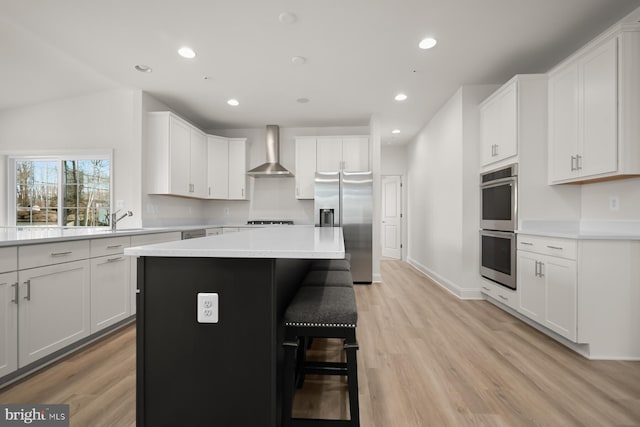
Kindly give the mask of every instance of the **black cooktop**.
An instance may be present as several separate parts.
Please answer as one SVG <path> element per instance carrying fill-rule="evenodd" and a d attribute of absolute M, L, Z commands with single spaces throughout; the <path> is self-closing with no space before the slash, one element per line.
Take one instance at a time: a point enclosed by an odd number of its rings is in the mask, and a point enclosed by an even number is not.
<path fill-rule="evenodd" d="M 275 224 L 282 225 L 292 225 L 294 224 L 293 220 L 249 220 L 246 224 L 253 225 L 271 225 Z"/>

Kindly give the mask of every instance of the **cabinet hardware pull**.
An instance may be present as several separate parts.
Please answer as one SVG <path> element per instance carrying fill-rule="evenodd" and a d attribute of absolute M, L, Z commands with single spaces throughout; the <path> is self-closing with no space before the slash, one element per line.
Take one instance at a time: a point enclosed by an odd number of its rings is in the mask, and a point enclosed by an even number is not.
<path fill-rule="evenodd" d="M 508 300 L 508 298 L 502 295 L 498 295 L 501 299 L 506 300 L 504 301 Z"/>
<path fill-rule="evenodd" d="M 543 266 L 544 268 L 544 263 L 540 262 L 540 272 L 539 276 L 540 278 L 544 277 Z"/>
<path fill-rule="evenodd" d="M 577 169 L 575 165 L 574 167 L 574 161 L 575 163 L 577 159 L 576 156 L 571 156 L 571 171 L 576 171 Z"/>
<path fill-rule="evenodd" d="M 244 188 L 241 189 L 242 198 L 244 198 Z"/>
<path fill-rule="evenodd" d="M 576 155 L 576 170 L 582 170 L 582 155 Z"/>
<path fill-rule="evenodd" d="M 63 256 L 69 255 L 73 253 L 72 251 L 67 251 L 63 252 L 55 252 L 50 254 L 52 257 Z"/>
<path fill-rule="evenodd" d="M 209 187 L 208 190 L 208 195 L 211 196 L 211 187 Z"/>
<path fill-rule="evenodd" d="M 499 145 L 497 144 L 495 144 L 495 156 L 498 156 L 499 152 L 498 154 L 498 149 Z"/>
<path fill-rule="evenodd" d="M 532 246 L 533 244 L 534 243 L 526 242 L 519 242 L 523 245 L 527 245 Z"/>
<path fill-rule="evenodd" d="M 539 265 L 539 261 L 535 261 L 535 266 L 534 275 L 537 277 L 539 277 L 538 267 Z"/>
<path fill-rule="evenodd" d="M 31 299 L 31 297 L 30 292 L 31 294 L 30 285 L 31 287 L 30 279 L 24 282 L 27 286 L 27 292 L 24 298 L 25 300 L 30 301 Z"/>
<path fill-rule="evenodd" d="M 124 259 L 124 257 L 118 257 L 114 258 L 111 258 L 107 259 L 107 261 L 108 263 L 120 261 Z"/>
<path fill-rule="evenodd" d="M 18 304 L 19 294 L 19 283 L 17 282 L 11 285 L 14 289 L 14 298 L 10 301 L 16 304 Z"/>
<path fill-rule="evenodd" d="M 107 249 L 114 249 L 122 247 L 122 244 L 118 244 L 120 245 L 111 245 L 107 246 Z"/>
<path fill-rule="evenodd" d="M 547 248 L 559 250 L 563 250 L 563 248 L 561 247 L 549 245 L 547 245 Z"/>
<path fill-rule="evenodd" d="M 482 287 L 483 289 L 487 291 L 490 291 L 490 288 L 483 286 Z"/>

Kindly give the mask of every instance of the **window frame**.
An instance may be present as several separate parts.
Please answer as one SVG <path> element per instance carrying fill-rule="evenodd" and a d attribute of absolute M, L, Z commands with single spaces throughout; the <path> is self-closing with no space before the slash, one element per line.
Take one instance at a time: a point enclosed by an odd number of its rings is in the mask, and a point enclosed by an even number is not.
<path fill-rule="evenodd" d="M 114 177 L 113 150 L 100 150 L 98 151 L 84 151 L 54 152 L 47 154 L 32 154 L 28 153 L 7 155 L 7 210 L 7 225 L 13 227 L 50 227 L 83 228 L 89 227 L 94 228 L 107 228 L 108 226 L 80 226 L 62 224 L 64 204 L 64 198 L 63 161 L 91 160 L 109 160 L 109 202 L 110 210 L 113 211 L 114 207 Z M 39 224 L 33 225 L 17 225 L 16 187 L 16 163 L 20 161 L 54 161 L 58 163 L 57 180 L 58 208 L 57 222 L 43 225 Z"/>

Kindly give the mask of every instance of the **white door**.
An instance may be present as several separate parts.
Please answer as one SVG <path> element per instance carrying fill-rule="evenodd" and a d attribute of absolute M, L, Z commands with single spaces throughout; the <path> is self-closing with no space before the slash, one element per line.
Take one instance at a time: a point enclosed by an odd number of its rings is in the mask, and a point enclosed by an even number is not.
<path fill-rule="evenodd" d="M 401 220 L 402 216 L 401 209 L 401 176 L 385 176 L 382 180 L 382 231 L 381 229 L 382 253 L 383 256 L 397 259 L 401 259 L 402 236 L 401 229 Z"/>

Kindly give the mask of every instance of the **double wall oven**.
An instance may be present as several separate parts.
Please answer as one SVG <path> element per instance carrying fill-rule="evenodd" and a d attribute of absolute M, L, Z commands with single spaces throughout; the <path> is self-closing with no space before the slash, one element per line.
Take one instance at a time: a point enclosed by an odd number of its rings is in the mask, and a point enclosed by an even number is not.
<path fill-rule="evenodd" d="M 481 214 L 480 223 L 481 227 L 480 236 L 480 274 L 484 277 L 508 288 L 516 289 L 516 241 L 515 232 L 517 225 L 517 163 L 505 167 L 481 174 L 480 181 L 480 210 Z"/>

